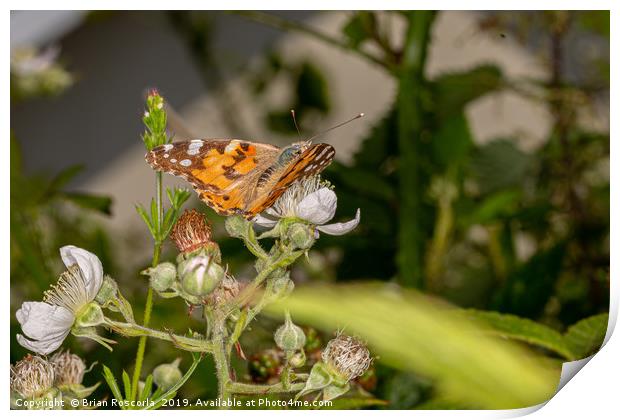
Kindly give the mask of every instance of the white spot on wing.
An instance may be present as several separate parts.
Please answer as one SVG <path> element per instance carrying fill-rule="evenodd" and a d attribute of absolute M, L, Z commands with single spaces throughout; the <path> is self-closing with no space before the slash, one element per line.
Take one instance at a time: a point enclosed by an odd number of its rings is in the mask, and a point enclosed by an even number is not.
<path fill-rule="evenodd" d="M 237 148 L 240 143 L 238 140 L 233 140 L 226 146 L 225 151 L 227 153 L 231 153 Z"/>
<path fill-rule="evenodd" d="M 164 147 L 164 151 L 168 152 L 169 151 L 173 148 L 173 145 L 171 144 L 165 144 Z"/>
<path fill-rule="evenodd" d="M 180 165 L 187 167 L 191 165 L 191 163 L 192 163 L 190 159 L 185 159 L 181 161 L 180 160 Z"/>
<path fill-rule="evenodd" d="M 174 158 L 169 161 L 172 163 L 176 163 L 177 161 L 177 159 L 174 159 Z"/>
<path fill-rule="evenodd" d="M 166 153 L 162 156 L 167 159 L 168 157 L 169 159 L 169 155 L 170 154 Z"/>

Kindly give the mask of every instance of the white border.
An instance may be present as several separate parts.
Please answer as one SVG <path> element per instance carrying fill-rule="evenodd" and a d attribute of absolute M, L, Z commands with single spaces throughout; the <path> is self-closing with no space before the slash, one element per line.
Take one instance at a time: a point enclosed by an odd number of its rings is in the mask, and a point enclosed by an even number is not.
<path fill-rule="evenodd" d="M 82 10 L 86 5 L 90 9 L 217 9 L 224 5 L 229 9 L 298 10 L 313 9 L 340 10 L 373 9 L 427 9 L 462 10 L 464 5 L 470 10 L 582 9 L 611 9 L 612 28 L 616 28 L 619 20 L 612 1 L 592 0 L 581 2 L 572 0 L 506 1 L 470 1 L 466 3 L 454 1 L 390 1 L 372 2 L 363 0 L 338 2 L 321 0 L 303 4 L 280 0 L 215 2 L 178 0 L 174 2 L 158 0 L 146 2 L 134 2 L 113 0 L 77 1 L 54 1 L 55 8 Z M 606 345 L 578 375 L 571 381 L 547 404 L 530 416 L 537 419 L 577 418 L 611 418 L 618 410 L 618 375 L 620 364 L 620 340 L 613 335 Z M 525 415 L 533 409 L 508 411 L 441 411 L 437 412 L 421 411 L 325 411 L 320 414 L 321 418 L 354 416 L 360 418 L 380 416 L 394 418 L 404 415 L 423 419 L 432 418 L 448 419 L 455 418 L 507 418 Z M 8 334 L 10 298 L 9 239 L 10 218 L 9 205 L 0 206 L 0 218 L 4 236 L 0 251 L 3 273 L 5 310 L 0 334 Z M 5 74 L 5 88 L 9 85 L 7 68 L 9 68 L 10 9 L 23 10 L 50 9 L 50 3 L 42 1 L 8 1 L 6 11 L 2 16 L 3 41 L 1 58 Z M 182 411 L 171 415 L 194 418 L 209 416 L 220 418 L 253 417 L 270 417 L 291 416 L 292 412 L 282 411 L 259 412 L 255 411 Z M 10 416 L 23 418 L 83 416 L 84 412 L 59 411 L 45 412 L 28 412 L 10 411 Z M 1 404 L 8 410 L 9 383 L 8 346 L 3 346 L 1 350 L 5 362 L 4 387 L 0 392 Z M 8 90 L 3 90 L 2 114 L 4 141 L 8 144 L 10 104 Z M 8 150 L 5 146 L 0 169 L 5 185 L 4 192 L 6 204 L 10 198 L 8 186 L 10 163 Z M 610 319 L 615 323 L 618 311 L 618 286 L 612 281 L 612 302 Z M 612 220 L 611 227 L 611 249 L 612 261 L 618 258 L 617 244 L 618 230 Z M 611 185 L 611 215 L 620 212 L 617 190 Z M 613 114 L 614 98 L 618 98 L 618 83 L 611 83 L 611 105 Z M 317 413 L 308 411 L 294 413 L 295 418 L 315 418 Z M 617 56 L 612 47 L 611 75 L 617 67 Z M 110 412 L 92 411 L 87 414 L 94 417 L 110 416 Z M 618 167 L 611 164 L 611 179 L 618 180 Z M 166 410 L 147 414 L 157 417 L 170 415 Z M 616 31 L 612 30 L 612 45 L 618 45 Z M 130 412 L 132 416 L 146 416 L 147 412 Z M 615 133 L 616 122 L 611 118 L 611 134 Z M 611 146 L 611 159 L 616 154 L 613 140 Z M 611 266 L 611 278 L 615 277 L 617 270 Z"/>

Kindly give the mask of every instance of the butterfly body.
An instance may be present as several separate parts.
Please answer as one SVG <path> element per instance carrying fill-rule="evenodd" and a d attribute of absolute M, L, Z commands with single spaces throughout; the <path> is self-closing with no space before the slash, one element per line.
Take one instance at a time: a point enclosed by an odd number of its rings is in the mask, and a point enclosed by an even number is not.
<path fill-rule="evenodd" d="M 299 179 L 320 173 L 333 159 L 335 152 L 332 146 L 325 144 L 312 144 L 308 142 L 295 143 L 282 149 L 269 144 L 232 139 L 202 139 L 166 144 L 155 148 L 144 157 L 154 170 L 173 174 L 190 182 L 202 200 L 221 215 L 239 214 L 247 218 L 251 218 L 270 207 L 287 188 Z"/>

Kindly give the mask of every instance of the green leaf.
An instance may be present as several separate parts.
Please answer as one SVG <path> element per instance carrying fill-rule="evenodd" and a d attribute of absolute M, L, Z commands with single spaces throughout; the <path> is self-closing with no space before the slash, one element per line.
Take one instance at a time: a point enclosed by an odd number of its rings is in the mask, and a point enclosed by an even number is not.
<path fill-rule="evenodd" d="M 61 196 L 79 206 L 87 209 L 94 210 L 107 215 L 111 215 L 112 198 L 106 196 L 102 196 L 85 193 L 69 192 L 63 192 Z"/>
<path fill-rule="evenodd" d="M 598 351 L 602 345 L 608 326 L 608 314 L 604 313 L 586 318 L 581 320 L 569 327 L 565 334 L 565 339 L 566 343 L 571 349 L 576 359 L 582 359 Z"/>
<path fill-rule="evenodd" d="M 521 198 L 521 191 L 517 190 L 502 190 L 485 197 L 481 203 L 477 204 L 473 210 L 467 214 L 459 216 L 459 222 L 461 226 L 466 227 L 476 224 L 487 224 L 502 219 L 511 214 L 516 210 L 518 202 Z"/>
<path fill-rule="evenodd" d="M 477 149 L 472 157 L 471 168 L 480 188 L 482 194 L 484 194 L 514 186 L 521 182 L 530 166 L 532 162 L 532 157 L 518 149 L 512 140 L 500 139 L 487 144 Z"/>
<path fill-rule="evenodd" d="M 131 392 L 131 381 L 129 377 L 129 376 L 125 370 L 123 370 L 122 374 L 123 384 L 125 392 L 125 396 L 126 400 L 130 400 Z"/>
<path fill-rule="evenodd" d="M 147 226 L 153 237 L 155 237 L 156 233 L 152 223 L 145 209 L 140 205 L 135 205 L 135 208 L 139 215 L 140 215 Z"/>
<path fill-rule="evenodd" d="M 575 355 L 565 341 L 563 336 L 557 331 L 544 325 L 525 318 L 521 318 L 514 315 L 488 311 L 483 311 L 470 309 L 462 312 L 468 319 L 488 325 L 491 329 L 486 332 L 502 337 L 513 339 L 540 346 L 554 352 L 570 361 L 576 359 Z"/>
<path fill-rule="evenodd" d="M 365 11 L 354 12 L 353 16 L 349 19 L 343 28 L 342 31 L 346 38 L 348 43 L 351 47 L 356 48 L 366 40 L 372 37 L 373 32 L 376 28 L 376 20 L 373 12 Z"/>
<path fill-rule="evenodd" d="M 435 159 L 445 168 L 456 166 L 464 162 L 472 147 L 473 141 L 468 122 L 463 111 L 447 119 L 438 129 L 433 135 L 432 142 L 432 148 Z"/>
<path fill-rule="evenodd" d="M 73 165 L 63 170 L 54 177 L 50 183 L 48 188 L 49 194 L 53 194 L 59 191 L 76 176 L 84 169 L 84 165 Z"/>
<path fill-rule="evenodd" d="M 103 365 L 103 374 L 104 378 L 114 397 L 119 401 L 124 401 L 124 399 L 113 374 L 109 368 L 105 365 Z"/>
<path fill-rule="evenodd" d="M 320 111 L 322 113 L 327 113 L 330 109 L 329 95 L 327 81 L 319 68 L 309 62 L 304 62 L 301 67 L 297 82 L 296 92 L 299 103 L 300 112 L 303 112 L 302 108 L 309 108 Z"/>
<path fill-rule="evenodd" d="M 520 345 L 485 334 L 478 326 L 433 300 L 419 293 L 397 288 L 392 285 L 359 284 L 343 286 L 328 285 L 299 288 L 287 300 L 278 302 L 264 309 L 269 313 L 281 315 L 286 307 L 297 322 L 312 325 L 324 330 L 334 330 L 346 326 L 347 334 L 359 334 L 367 343 L 374 357 L 378 357 L 382 363 L 400 370 L 418 373 L 434 380 L 436 392 L 445 398 L 490 409 L 504 409 L 530 406 L 548 400 L 555 392 L 559 378 L 560 370 L 553 370 L 541 362 L 536 354 Z"/>
<path fill-rule="evenodd" d="M 436 103 L 435 107 L 438 116 L 440 120 L 445 120 L 455 115 L 460 114 L 468 103 L 482 96 L 498 89 L 502 86 L 503 78 L 501 71 L 497 66 L 491 65 L 483 65 L 473 69 L 458 73 L 451 73 L 442 75 L 438 77 L 431 83 L 431 87 L 435 93 L 434 98 Z"/>
<path fill-rule="evenodd" d="M 153 375 L 149 374 L 146 379 L 144 385 L 144 386 L 139 396 L 140 400 L 144 401 L 151 395 L 153 382 Z"/>

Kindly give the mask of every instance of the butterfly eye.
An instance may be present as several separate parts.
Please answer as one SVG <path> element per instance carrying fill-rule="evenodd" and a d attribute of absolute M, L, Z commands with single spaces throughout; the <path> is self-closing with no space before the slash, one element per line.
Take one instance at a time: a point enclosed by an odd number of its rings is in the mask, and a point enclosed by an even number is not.
<path fill-rule="evenodd" d="M 299 145 L 291 145 L 293 146 L 286 147 L 282 152 L 280 155 L 278 160 L 280 164 L 284 165 L 288 163 L 296 156 L 300 153 L 301 153 L 301 149 Z"/>

